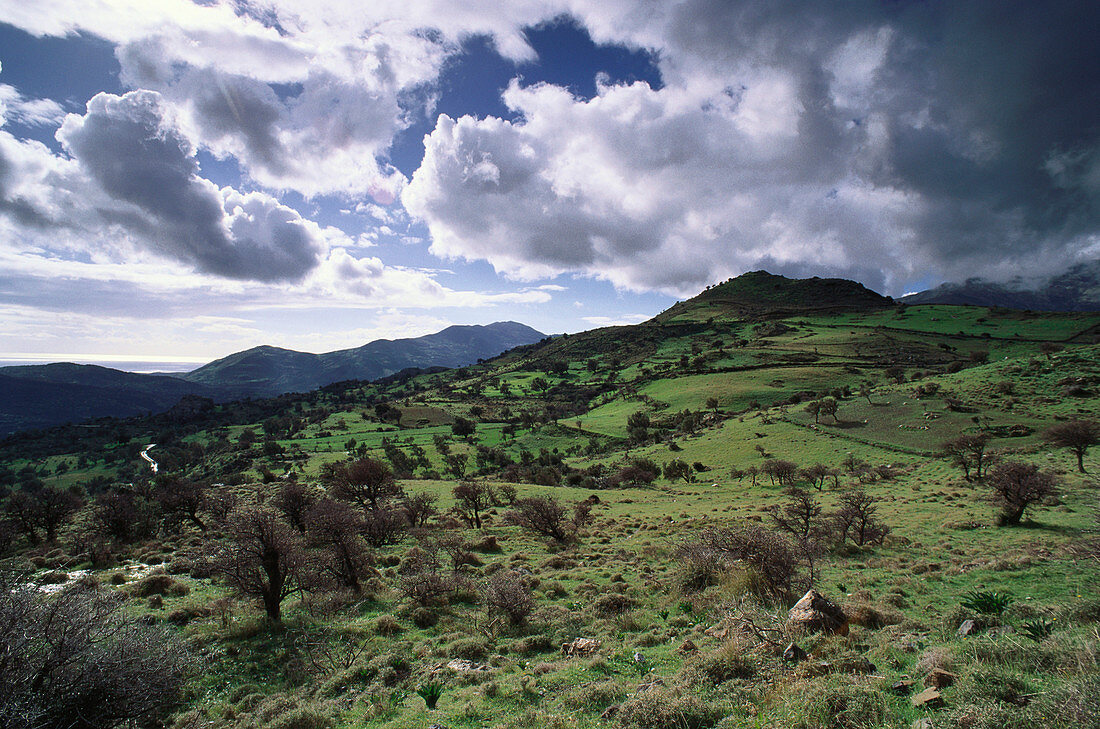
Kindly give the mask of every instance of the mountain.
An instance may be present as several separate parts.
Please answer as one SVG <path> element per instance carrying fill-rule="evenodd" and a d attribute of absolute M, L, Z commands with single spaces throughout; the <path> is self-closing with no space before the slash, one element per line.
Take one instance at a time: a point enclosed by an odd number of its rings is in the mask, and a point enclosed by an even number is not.
<path fill-rule="evenodd" d="M 452 326 L 438 333 L 417 338 L 373 341 L 361 347 L 316 355 L 264 345 L 225 357 L 183 375 L 136 374 L 98 366 L 67 363 L 0 367 L 0 435 L 100 417 L 125 417 L 163 412 L 176 405 L 186 395 L 221 401 L 309 390 L 343 380 L 373 380 L 409 368 L 458 367 L 488 358 L 520 345 L 537 342 L 546 336 L 517 322 L 500 322 L 483 326 Z"/>
<path fill-rule="evenodd" d="M 186 381 L 231 390 L 241 395 L 268 396 L 289 392 L 304 392 L 335 382 L 346 380 L 373 380 L 412 367 L 459 367 L 492 357 L 517 346 L 533 343 L 545 338 L 544 334 L 518 322 L 499 322 L 487 325 L 452 326 L 435 334 L 415 338 L 373 341 L 358 348 L 315 354 L 267 346 L 260 346 L 219 359 L 180 377 Z"/>
<path fill-rule="evenodd" d="M 973 277 L 962 283 L 946 283 L 932 289 L 903 297 L 901 301 L 908 304 L 942 304 L 992 306 L 1023 310 L 1072 312 L 1100 310 L 1100 261 L 1077 265 L 1065 272 L 1044 281 L 1029 283 L 1021 279 L 1004 283 L 992 282 Z"/>
<path fill-rule="evenodd" d="M 54 363 L 45 365 L 12 366 L 0 368 L 0 391 L 4 392 L 0 404 L 0 434 L 31 428 L 39 428 L 66 422 L 78 422 L 97 417 L 125 417 L 165 411 L 185 396 L 194 395 L 216 399 L 226 399 L 228 392 L 200 383 L 187 382 L 171 376 L 135 374 L 98 366 L 67 363 Z"/>
<path fill-rule="evenodd" d="M 698 321 L 717 316 L 745 319 L 779 318 L 797 313 L 866 310 L 892 306 L 894 301 L 871 290 L 856 282 L 844 279 L 814 277 L 805 279 L 793 279 L 763 271 L 753 271 L 708 288 L 695 297 L 678 303 L 656 317 L 654 321 L 667 322 L 686 319 Z"/>

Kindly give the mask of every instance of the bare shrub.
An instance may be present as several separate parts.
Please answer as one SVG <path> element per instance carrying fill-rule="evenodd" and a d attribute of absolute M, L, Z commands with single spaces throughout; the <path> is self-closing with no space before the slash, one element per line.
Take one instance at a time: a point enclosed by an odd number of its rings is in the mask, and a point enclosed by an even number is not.
<path fill-rule="evenodd" d="M 455 486 L 452 493 L 457 503 L 455 509 L 468 527 L 480 529 L 482 525 L 482 514 L 493 505 L 495 498 L 493 489 L 488 483 L 472 481 L 465 481 Z"/>
<path fill-rule="evenodd" d="M 860 487 L 842 493 L 839 498 L 837 508 L 830 516 L 836 541 L 842 544 L 849 540 L 860 546 L 868 544 L 882 544 L 889 532 L 889 527 L 876 517 L 877 505 L 881 500 L 869 494 Z"/>
<path fill-rule="evenodd" d="M 76 586 L 46 596 L 27 582 L 27 576 L 7 572 L 0 576 L 0 645 L 4 646 L 4 658 L 0 662 L 0 727 L 107 727 L 155 724 L 175 704 L 192 659 L 170 634 L 120 610 L 120 596 Z"/>
<path fill-rule="evenodd" d="M 324 554 L 318 565 L 322 572 L 334 579 L 342 586 L 357 592 L 361 589 L 360 582 L 370 568 L 372 561 L 371 551 L 360 534 L 364 527 L 364 520 L 361 512 L 349 504 L 331 499 L 323 499 L 312 506 L 303 517 L 303 523 L 308 525 L 307 538 L 311 544 L 323 548 Z"/>
<path fill-rule="evenodd" d="M 392 471 L 384 461 L 369 457 L 353 461 L 327 464 L 322 468 L 322 478 L 334 496 L 340 499 L 353 502 L 364 508 L 377 508 L 383 500 L 402 495 L 402 490 L 395 480 Z"/>
<path fill-rule="evenodd" d="M 282 520 L 277 512 L 270 508 L 253 506 L 241 509 L 230 515 L 225 528 L 226 538 L 215 546 L 209 562 L 210 571 L 222 577 L 241 594 L 261 598 L 268 618 L 275 622 L 281 621 L 281 604 L 285 598 L 303 588 L 303 581 L 308 575 L 309 562 L 301 538 L 296 531 Z"/>
<path fill-rule="evenodd" d="M 756 575 L 761 597 L 780 598 L 789 595 L 792 582 L 797 573 L 797 557 L 789 541 L 778 532 L 754 525 L 743 525 L 738 527 L 706 529 L 682 543 L 678 553 L 681 559 L 698 564 L 708 562 L 728 571 L 739 566 L 750 568 Z"/>
<path fill-rule="evenodd" d="M 362 516 L 362 526 L 361 533 L 364 540 L 371 546 L 377 548 L 399 543 L 405 536 L 408 526 L 408 521 L 403 511 L 399 508 L 379 507 L 366 510 Z"/>
<path fill-rule="evenodd" d="M 1057 483 L 1053 474 L 1041 470 L 1035 465 L 1016 462 L 1006 462 L 997 466 L 989 473 L 986 484 L 992 492 L 992 498 L 1000 509 L 998 523 L 1002 525 L 1012 525 L 1019 524 L 1026 510 L 1034 507 L 1057 493 Z"/>
<path fill-rule="evenodd" d="M 552 496 L 518 498 L 513 505 L 513 509 L 505 514 L 505 521 L 519 526 L 560 543 L 570 541 L 575 537 L 577 526 L 576 522 L 568 518 L 566 507 Z M 584 517 L 588 516 L 586 511 Z"/>
<path fill-rule="evenodd" d="M 496 613 L 505 615 L 513 626 L 523 626 L 536 605 L 532 595 L 530 585 L 523 575 L 513 570 L 501 570 L 485 578 L 484 595 L 490 618 Z"/>

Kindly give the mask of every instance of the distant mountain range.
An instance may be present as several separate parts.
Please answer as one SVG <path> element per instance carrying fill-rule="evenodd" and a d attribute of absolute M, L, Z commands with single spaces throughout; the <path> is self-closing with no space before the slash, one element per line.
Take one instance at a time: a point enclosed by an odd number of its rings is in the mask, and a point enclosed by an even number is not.
<path fill-rule="evenodd" d="M 453 326 L 438 333 L 416 338 L 373 341 L 361 347 L 321 354 L 313 354 L 263 345 L 219 359 L 193 371 L 176 375 L 130 373 L 100 366 L 65 363 L 0 367 L 0 435 L 22 430 L 109 416 L 122 417 L 167 411 L 184 396 L 200 396 L 219 401 L 277 395 L 286 392 L 305 391 L 343 380 L 373 380 L 413 367 L 460 367 L 545 338 L 544 334 L 517 322 L 499 322 L 487 325 Z"/>
<path fill-rule="evenodd" d="M 193 383 L 228 389 L 242 395 L 269 396 L 287 392 L 302 392 L 343 380 L 372 380 L 392 374 L 409 367 L 458 367 L 491 357 L 518 346 L 538 341 L 546 336 L 530 327 L 516 322 L 498 322 L 483 326 L 453 326 L 435 334 L 410 339 L 376 340 L 357 348 L 318 354 L 314 354 L 268 346 L 261 346 L 227 356 L 178 377 Z"/>
<path fill-rule="evenodd" d="M 1021 279 L 1003 283 L 992 282 L 977 278 L 969 279 L 963 283 L 947 283 L 932 289 L 902 297 L 901 302 L 909 304 L 942 304 L 992 306 L 1022 310 L 1071 312 L 1100 310 L 1100 260 L 1077 265 L 1063 273 L 1042 281 L 1028 281 Z"/>

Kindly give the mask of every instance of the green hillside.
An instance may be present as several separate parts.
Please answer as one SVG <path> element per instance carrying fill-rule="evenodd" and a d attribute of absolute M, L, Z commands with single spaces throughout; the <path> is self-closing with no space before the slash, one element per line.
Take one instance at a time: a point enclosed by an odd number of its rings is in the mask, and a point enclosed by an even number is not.
<path fill-rule="evenodd" d="M 6 555 L 47 582 L 86 568 L 102 594 L 127 596 L 125 614 L 167 629 L 199 663 L 164 722 L 176 727 L 528 727 L 662 729 L 753 727 L 1100 727 L 1100 589 L 1096 515 L 1100 446 L 1086 447 L 1081 463 L 1050 431 L 1100 418 L 1100 316 L 967 307 L 900 305 L 849 281 L 793 280 L 757 272 L 720 284 L 640 325 L 594 330 L 528 344 L 473 366 L 335 384 L 312 392 L 21 435 L 0 442 L 6 500 Z M 216 569 L 250 505 L 258 504 L 290 535 L 298 578 L 276 621 Z M 69 489 L 80 499 L 51 541 L 18 525 L 19 493 L 36 494 Z M 849 625 L 845 634 L 804 630 L 788 621 L 788 610 L 811 586 L 843 609 Z M 354 494 L 353 461 L 382 462 L 396 477 L 374 504 Z M 994 490 L 1013 474 L 1040 486 L 1017 524 Z M 341 522 L 297 504 L 339 498 L 359 520 L 340 553 L 332 540 Z M 532 530 L 531 508 L 560 506 L 561 539 Z M 337 554 L 359 554 L 355 586 L 339 583 Z M 140 518 L 113 529 L 109 515 L 124 500 Z M 160 470 L 155 478 L 140 452 L 149 444 Z M 423 520 L 416 504 L 435 508 Z"/>

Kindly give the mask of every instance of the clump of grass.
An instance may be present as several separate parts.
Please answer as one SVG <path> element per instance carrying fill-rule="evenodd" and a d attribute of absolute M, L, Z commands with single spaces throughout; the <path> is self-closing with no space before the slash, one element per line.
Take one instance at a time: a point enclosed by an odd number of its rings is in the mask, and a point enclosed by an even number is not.
<path fill-rule="evenodd" d="M 963 607 L 981 614 L 998 616 L 1004 613 L 1013 600 L 1011 594 L 995 591 L 973 591 L 959 602 Z"/>
<path fill-rule="evenodd" d="M 438 701 L 444 692 L 445 688 L 441 682 L 435 681 L 431 681 L 417 686 L 416 693 L 424 700 L 427 710 L 435 710 Z"/>
<path fill-rule="evenodd" d="M 1054 622 L 1049 619 L 1040 617 L 1031 620 L 1025 621 L 1019 627 L 1020 632 L 1029 638 L 1036 642 L 1040 642 L 1052 633 L 1054 629 Z"/>

